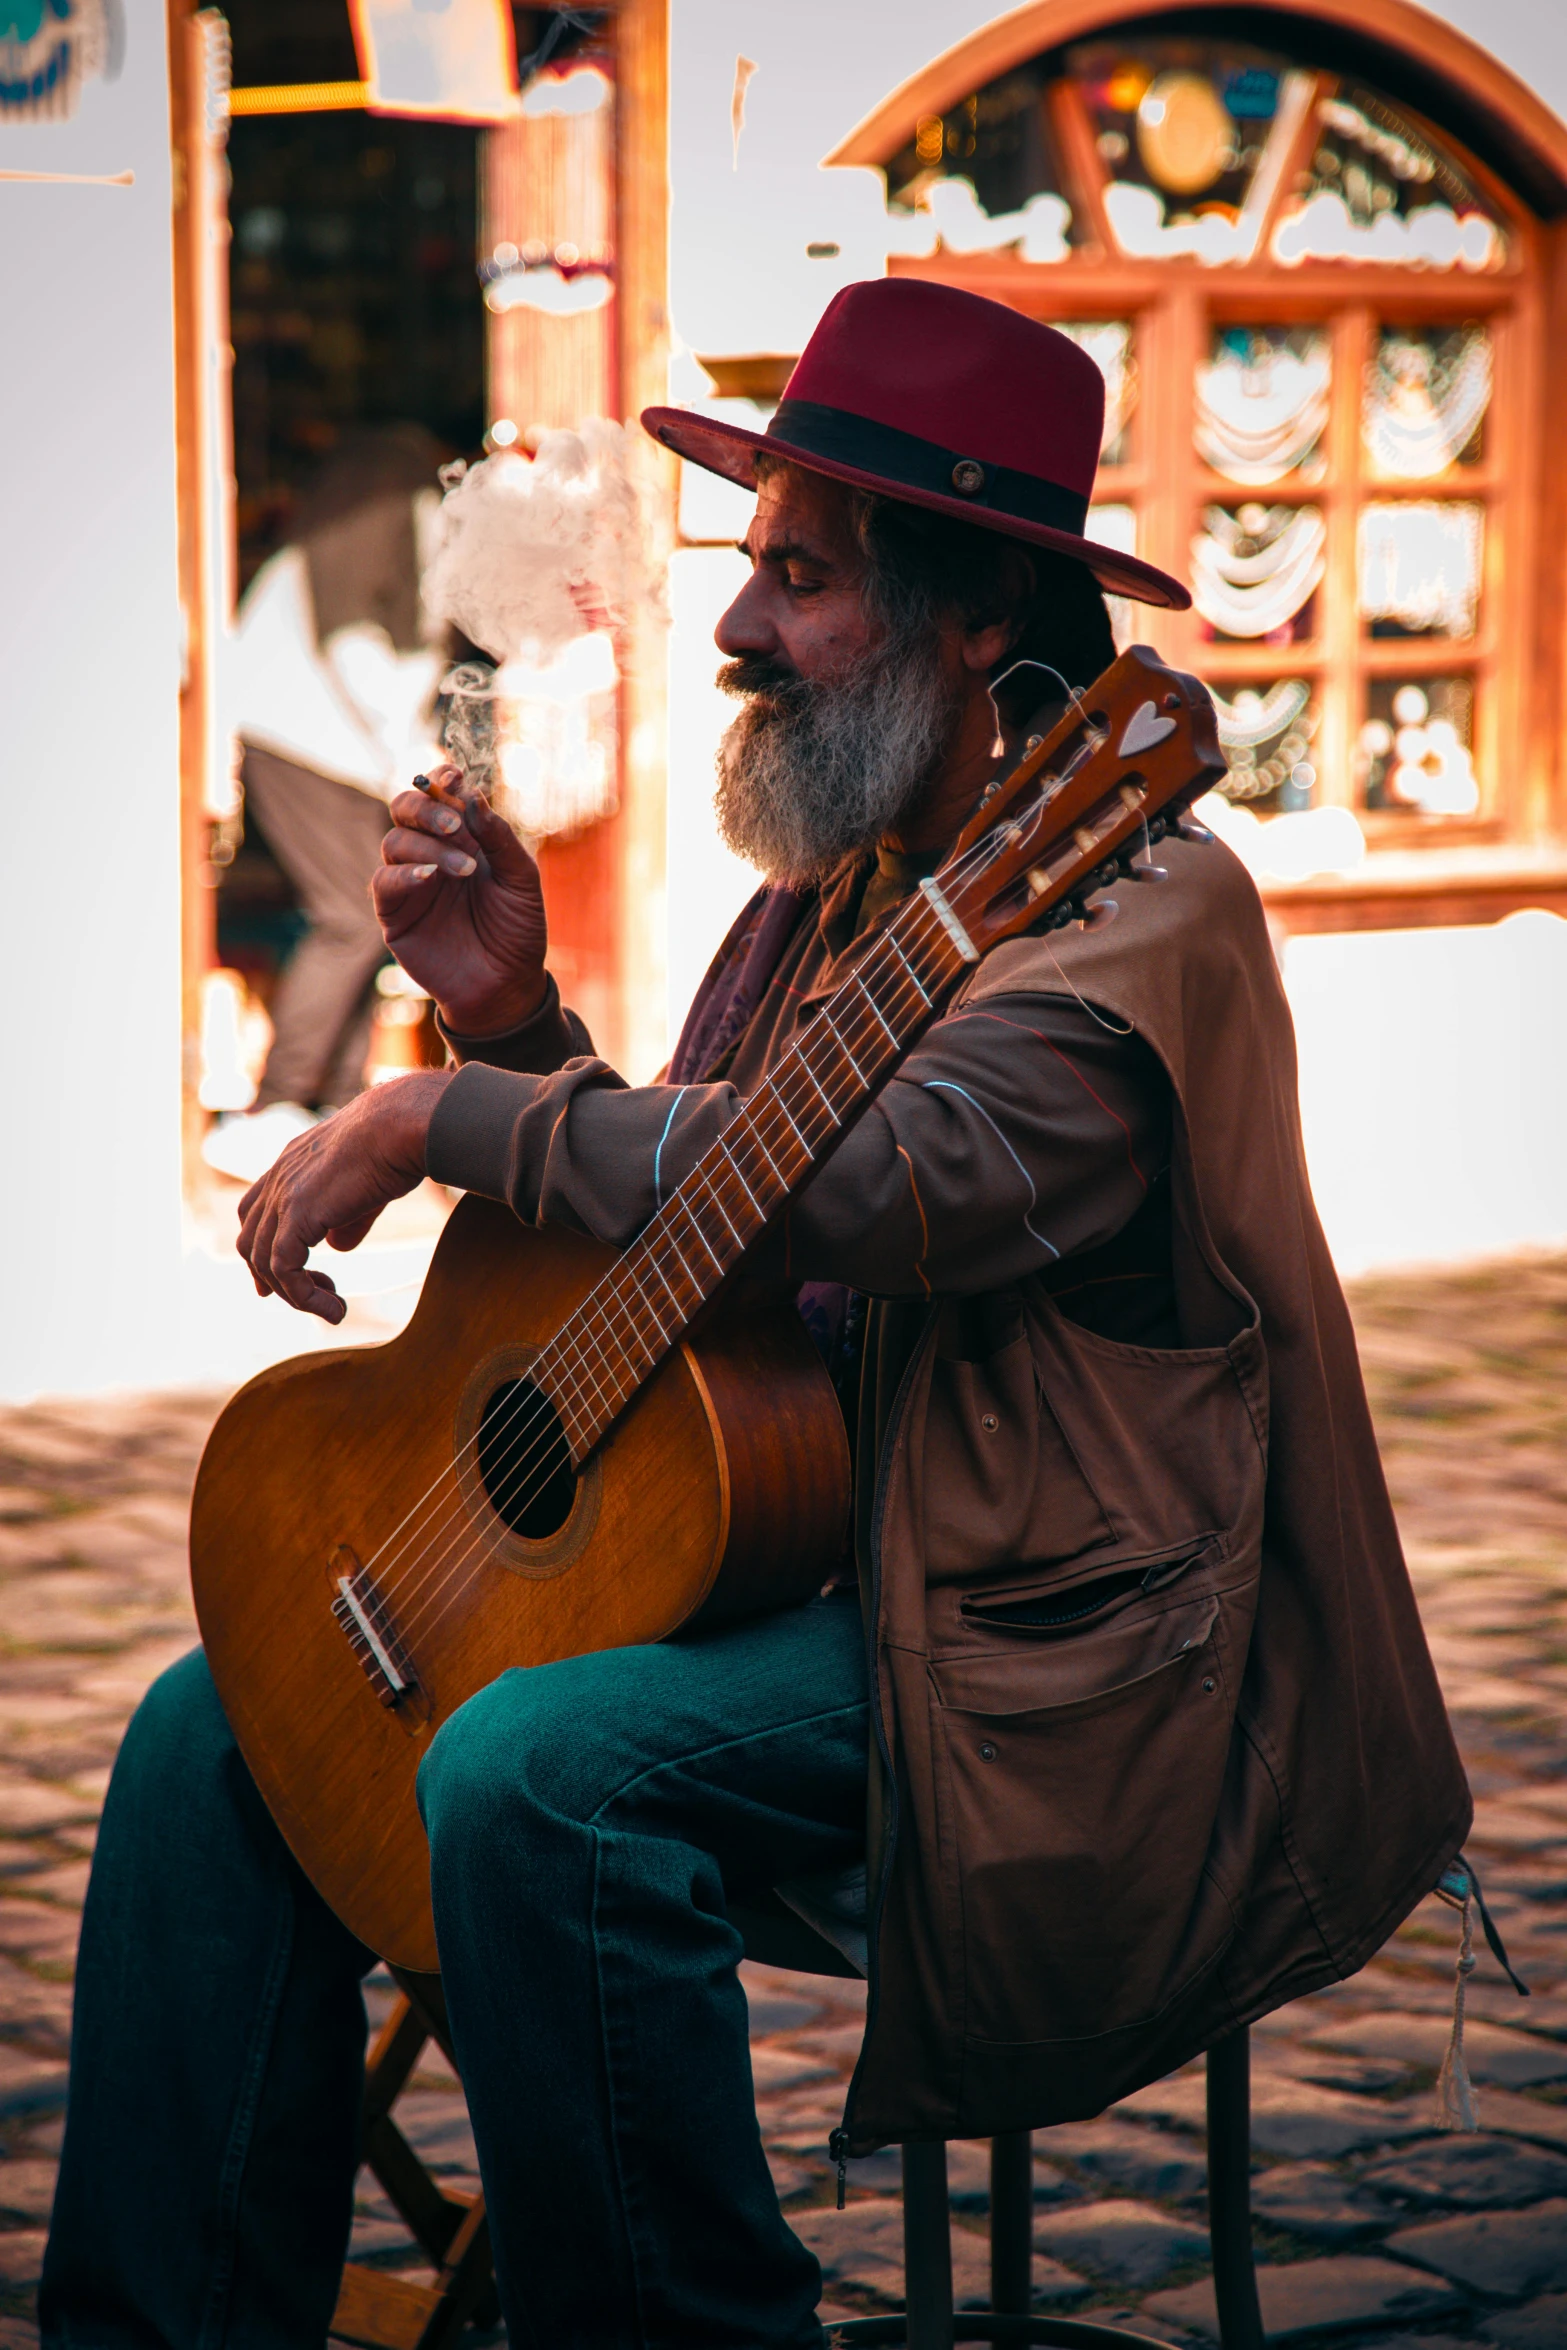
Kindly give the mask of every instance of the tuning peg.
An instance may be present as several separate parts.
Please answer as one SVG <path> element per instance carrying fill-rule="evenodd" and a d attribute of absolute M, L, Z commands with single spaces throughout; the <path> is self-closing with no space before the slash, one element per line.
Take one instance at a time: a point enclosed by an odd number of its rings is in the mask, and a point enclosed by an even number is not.
<path fill-rule="evenodd" d="M 1175 828 L 1180 838 L 1192 843 L 1203 844 L 1211 842 L 1215 837 L 1213 833 L 1189 815 L 1184 814 L 1178 820 Z"/>
<path fill-rule="evenodd" d="M 1103 929 L 1116 919 L 1120 908 L 1116 900 L 1104 897 L 1086 910 L 1083 916 L 1083 929 L 1089 931 Z"/>
<path fill-rule="evenodd" d="M 1160 883 L 1168 879 L 1168 869 L 1150 862 L 1146 864 L 1133 864 L 1128 868 L 1129 876 L 1135 883 Z"/>

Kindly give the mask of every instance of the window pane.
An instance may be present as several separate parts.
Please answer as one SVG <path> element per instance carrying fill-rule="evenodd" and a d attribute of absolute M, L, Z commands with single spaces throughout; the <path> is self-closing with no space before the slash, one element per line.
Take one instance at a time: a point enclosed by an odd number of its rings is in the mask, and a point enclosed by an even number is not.
<path fill-rule="evenodd" d="M 1043 93 L 1048 76 L 1038 60 L 969 96 L 944 116 L 927 116 L 918 122 L 914 139 L 886 167 L 890 221 L 906 231 L 933 229 L 947 251 L 961 253 L 1018 247 L 1022 258 L 1042 263 L 1062 259 L 1081 235 L 1065 195 Z M 895 241 L 898 249 L 929 249 L 906 238 Z"/>
<path fill-rule="evenodd" d="M 1193 255 L 1211 264 L 1252 257 L 1256 250 L 1266 205 L 1277 179 L 1276 157 L 1288 144 L 1312 97 L 1314 79 L 1276 55 L 1230 41 L 1137 38 L 1080 45 L 1068 54 L 1107 175 L 1104 205 L 1122 252 L 1139 257 Z"/>
<path fill-rule="evenodd" d="M 1482 326 L 1453 329 L 1384 329 L 1366 375 L 1361 431 L 1372 476 L 1388 479 L 1429 479 L 1453 464 L 1477 463 L 1483 453 L 1484 421 L 1493 386 L 1490 336 Z"/>
<path fill-rule="evenodd" d="M 1305 187 L 1289 202 L 1273 234 L 1273 256 L 1284 263 L 1343 259 L 1475 271 L 1499 267 L 1506 258 L 1506 241 L 1500 223 L 1452 155 L 1384 98 L 1360 85 L 1346 82 L 1319 104 L 1320 138 Z"/>
<path fill-rule="evenodd" d="M 1100 463 L 1114 465 L 1128 461 L 1128 427 L 1137 403 L 1138 385 L 1132 326 L 1126 321 L 1055 322 L 1057 329 L 1093 356 L 1105 380 L 1105 412 Z"/>
<path fill-rule="evenodd" d="M 1325 525 L 1320 508 L 1248 503 L 1232 509 L 1215 505 L 1204 508 L 1203 527 L 1192 541 L 1191 587 L 1194 603 L 1212 638 L 1240 641 L 1263 640 L 1280 646 L 1301 641 L 1312 633 L 1312 600 L 1325 568 Z"/>
<path fill-rule="evenodd" d="M 1369 504 L 1362 509 L 1359 530 L 1359 600 L 1362 620 L 1374 638 L 1435 634 L 1464 638 L 1474 633 L 1481 574 L 1484 510 L 1478 503 L 1419 500 Z"/>
<path fill-rule="evenodd" d="M 1304 679 L 1283 679 L 1264 690 L 1243 687 L 1230 696 L 1212 688 L 1220 740 L 1228 761 L 1228 775 L 1217 788 L 1229 800 L 1249 804 L 1258 815 L 1294 813 L 1311 806 L 1318 774 L 1310 749 L 1320 723 L 1313 689 Z"/>
<path fill-rule="evenodd" d="M 1210 359 L 1197 369 L 1194 428 L 1196 453 L 1230 480 L 1249 487 L 1273 484 L 1298 467 L 1317 479 L 1325 468 L 1317 450 L 1327 422 L 1331 384 L 1331 351 L 1326 335 L 1313 330 L 1227 327 L 1215 332 Z"/>
<path fill-rule="evenodd" d="M 1478 804 L 1478 788 L 1472 764 L 1474 687 L 1465 675 L 1419 680 L 1372 680 L 1368 688 L 1365 719 L 1356 746 L 1357 779 L 1366 808 L 1446 815 L 1472 815 Z"/>

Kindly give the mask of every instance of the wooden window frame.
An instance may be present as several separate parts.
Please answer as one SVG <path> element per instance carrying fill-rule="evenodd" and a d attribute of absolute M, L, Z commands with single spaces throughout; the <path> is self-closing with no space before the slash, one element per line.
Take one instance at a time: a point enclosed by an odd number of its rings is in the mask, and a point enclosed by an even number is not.
<path fill-rule="evenodd" d="M 1252 262 L 1208 265 L 1187 257 L 1129 260 L 1118 255 L 1103 208 L 1106 177 L 1080 90 L 1064 76 L 1045 91 L 1066 193 L 1085 240 L 1061 263 L 1029 264 L 1013 253 L 890 259 L 889 271 L 955 284 L 1056 324 L 1125 319 L 1133 329 L 1139 388 L 1126 464 L 1101 468 L 1094 501 L 1136 509 L 1138 554 L 1184 578 L 1202 506 L 1248 499 L 1320 505 L 1328 525 L 1327 563 L 1313 638 L 1295 647 L 1206 642 L 1197 614 L 1140 614 L 1138 632 L 1169 658 L 1228 692 L 1291 674 L 1311 679 L 1318 694 L 1317 802 L 1355 807 L 1373 854 L 1364 874 L 1264 890 L 1287 928 L 1334 928 L 1492 918 L 1527 904 L 1567 911 L 1567 797 L 1561 703 L 1567 468 L 1547 464 L 1545 396 L 1549 364 L 1567 349 L 1567 225 L 1544 222 L 1448 129 L 1407 108 L 1413 122 L 1453 153 L 1505 230 L 1506 261 L 1490 272 L 1419 270 L 1381 263 L 1280 264 L 1270 258 L 1273 229 L 1317 138 L 1317 102 L 1340 77 L 1324 70 L 1287 167 L 1279 176 Z M 1217 326 L 1318 326 L 1331 337 L 1333 378 L 1323 480 L 1294 477 L 1252 492 L 1203 466 L 1191 437 L 1195 372 Z M 1484 323 L 1493 338 L 1494 380 L 1482 460 L 1422 482 L 1373 479 L 1361 438 L 1363 376 L 1380 327 Z M 1474 638 L 1372 638 L 1358 616 L 1357 529 L 1362 504 L 1419 499 L 1479 502 L 1486 514 L 1480 608 Z M 1472 819 L 1363 809 L 1353 764 L 1370 679 L 1391 676 L 1469 675 L 1475 681 L 1474 755 L 1482 802 Z M 913 123 L 1031 58 L 1113 30 L 1158 33 L 1161 9 L 1049 0 L 986 26 L 895 92 L 827 161 L 884 164 L 906 144 Z M 1421 60 L 1512 113 L 1538 149 L 1552 117 L 1481 50 L 1420 16 Z M 1378 35 L 1414 46 L 1415 12 L 1391 0 Z M 1297 0 L 1294 12 L 1352 24 L 1342 0 Z M 1290 52 L 1290 19 L 1282 14 L 1271 45 Z M 1263 11 L 1249 37 L 1271 44 Z M 1559 125 L 1553 167 L 1567 180 Z"/>

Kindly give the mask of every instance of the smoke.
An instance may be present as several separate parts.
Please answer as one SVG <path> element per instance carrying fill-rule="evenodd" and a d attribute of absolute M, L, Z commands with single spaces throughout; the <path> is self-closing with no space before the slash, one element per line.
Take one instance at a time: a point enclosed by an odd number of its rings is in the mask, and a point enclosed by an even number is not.
<path fill-rule="evenodd" d="M 498 662 L 520 660 L 541 668 L 583 633 L 617 625 L 646 588 L 636 496 L 626 469 L 624 431 L 614 422 L 591 418 L 578 430 L 544 431 L 532 461 L 514 451 L 501 451 L 469 468 L 448 467 L 437 549 L 422 580 L 425 605 L 438 618 L 451 622 Z"/>
<path fill-rule="evenodd" d="M 442 736 L 443 747 L 468 778 L 488 793 L 492 791 L 497 752 L 497 690 L 494 671 L 479 663 L 464 663 L 452 669 L 442 680 L 439 690 L 445 709 Z"/>

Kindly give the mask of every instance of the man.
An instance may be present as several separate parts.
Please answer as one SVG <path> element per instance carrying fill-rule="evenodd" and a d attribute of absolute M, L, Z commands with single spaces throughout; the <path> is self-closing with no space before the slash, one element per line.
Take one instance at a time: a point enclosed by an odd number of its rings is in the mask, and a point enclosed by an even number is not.
<path fill-rule="evenodd" d="M 506 1674 L 442 1727 L 420 1776 L 443 1978 L 477 2141 L 511 2338 L 546 2350 L 803 2350 L 818 2343 L 816 2269 L 777 2212 L 754 2119 L 735 1916 L 783 1896 L 866 1961 L 870 2024 L 844 2123 L 849 2152 L 902 2136 L 982 2134 L 1090 2112 L 1280 2000 L 1360 1964 L 1442 1872 L 1468 1825 L 1467 1797 L 1401 1565 L 1343 1310 L 1304 1186 L 1287 1020 L 1255 892 L 1222 848 L 1173 842 L 1111 928 L 1013 941 L 986 961 L 795 1203 L 775 1240 L 843 1395 L 856 1458 L 854 1557 L 820 1600 L 753 1625 Z M 246 1199 L 241 1244 L 259 1286 L 334 1321 L 343 1308 L 305 1253 L 324 1236 L 345 1247 L 425 1171 L 618 1242 L 631 1238 L 1029 739 L 1112 655 L 1098 580 L 1151 600 L 1181 601 L 1176 583 L 1081 536 L 1100 434 L 1098 376 L 1066 339 L 970 296 L 900 280 L 848 290 L 828 311 L 765 438 L 659 410 L 647 422 L 676 447 L 758 484 L 750 579 L 717 631 L 741 710 L 721 755 L 720 820 L 775 880 L 726 941 L 661 1086 L 625 1088 L 557 1000 L 534 867 L 487 807 L 400 796 L 375 896 L 390 944 L 437 1001 L 460 1068 L 384 1086 L 294 1145 Z M 319 2341 L 328 2321 L 348 2224 L 366 1953 L 304 1884 L 246 1776 L 198 1657 L 157 1683 L 129 1731 L 108 1797 L 83 1932 L 70 2116 L 42 2306 L 50 2342 Z"/>
<path fill-rule="evenodd" d="M 361 428 L 333 452 L 299 504 L 285 545 L 260 568 L 241 603 L 231 643 L 228 721 L 242 742 L 245 805 L 298 894 L 309 928 L 286 966 L 271 1004 L 274 1036 L 252 1108 L 215 1124 L 203 1141 L 203 1157 L 217 1171 L 249 1184 L 270 1166 L 288 1141 L 362 1091 L 373 1022 L 374 979 L 386 953 L 368 893 L 388 823 L 387 801 L 430 740 L 430 708 L 443 662 L 420 593 L 422 546 L 439 505 L 440 446 L 421 426 Z"/>

